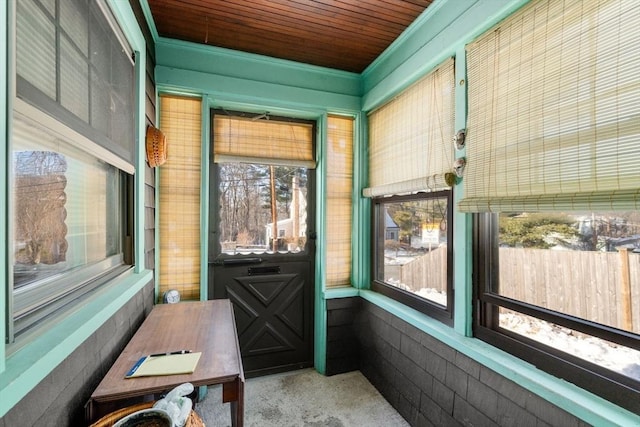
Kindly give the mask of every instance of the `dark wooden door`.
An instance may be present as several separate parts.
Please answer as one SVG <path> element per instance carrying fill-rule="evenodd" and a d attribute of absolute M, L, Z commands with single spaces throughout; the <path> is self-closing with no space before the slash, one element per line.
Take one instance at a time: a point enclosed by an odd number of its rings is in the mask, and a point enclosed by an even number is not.
<path fill-rule="evenodd" d="M 271 157 L 261 158 L 262 151 L 270 151 L 271 145 L 290 136 L 305 134 L 299 126 L 305 129 L 316 129 L 306 121 L 259 116 L 228 121 L 228 111 L 215 111 L 213 117 L 212 153 L 216 153 L 216 142 L 225 149 L 244 144 L 251 150 L 255 147 L 264 146 L 253 157 L 229 156 L 225 158 L 213 156 L 210 163 L 209 269 L 208 298 L 228 298 L 233 302 L 244 369 L 248 376 L 252 376 L 313 366 L 313 332 L 315 240 L 315 170 L 306 163 Z M 280 126 L 281 131 L 273 134 L 259 120 Z M 277 154 L 284 156 L 301 142 L 297 139 Z M 255 124 L 260 125 L 255 132 L 242 132 Z M 220 126 L 216 128 L 216 119 L 219 115 Z M 314 130 L 306 135 L 316 135 Z"/>
<path fill-rule="evenodd" d="M 228 298 L 233 302 L 244 368 L 248 377 L 312 366 L 313 361 L 313 273 L 311 260 L 289 260 L 284 257 L 277 257 L 270 259 L 252 257 L 244 260 L 227 258 L 214 263 L 210 266 L 210 294 L 215 298 Z"/>

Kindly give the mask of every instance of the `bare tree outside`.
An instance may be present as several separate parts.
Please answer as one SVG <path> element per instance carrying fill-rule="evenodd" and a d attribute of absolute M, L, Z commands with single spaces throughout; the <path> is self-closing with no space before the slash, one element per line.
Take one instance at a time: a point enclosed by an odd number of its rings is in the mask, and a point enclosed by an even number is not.
<path fill-rule="evenodd" d="M 24 265 L 55 264 L 65 261 L 68 245 L 66 239 L 67 228 L 65 223 L 66 215 L 65 205 L 66 201 L 65 189 L 67 182 L 65 174 L 67 169 L 67 163 L 64 157 L 59 153 L 44 151 L 21 151 L 14 154 L 15 181 L 15 263 Z"/>
<path fill-rule="evenodd" d="M 237 251 L 254 252 L 269 250 L 285 250 L 288 243 L 298 249 L 305 244 L 306 220 L 306 169 L 298 167 L 237 163 L 221 163 L 219 167 L 219 209 L 220 221 L 219 225 L 220 243 L 224 252 L 233 252 Z"/>

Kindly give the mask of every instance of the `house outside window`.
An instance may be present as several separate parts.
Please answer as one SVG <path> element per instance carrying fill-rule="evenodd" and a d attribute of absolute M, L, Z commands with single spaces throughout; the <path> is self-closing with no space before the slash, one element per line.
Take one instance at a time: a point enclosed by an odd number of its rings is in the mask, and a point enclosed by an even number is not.
<path fill-rule="evenodd" d="M 462 211 L 474 213 L 474 278 L 477 290 L 474 335 L 531 363 L 634 412 L 640 412 L 640 322 L 638 318 L 640 287 L 640 197 L 640 176 L 635 165 L 640 154 L 640 90 L 638 38 L 633 35 L 640 24 L 640 5 L 624 1 L 533 1 L 467 47 L 469 114 L 464 197 L 459 206 Z"/>
<path fill-rule="evenodd" d="M 454 60 L 448 59 L 391 101 L 369 114 L 369 186 L 363 192 L 365 197 L 370 197 L 373 206 L 372 249 L 373 265 L 371 289 L 427 314 L 448 324 L 453 324 L 453 295 L 451 190 L 445 178 L 454 160 L 452 137 L 454 133 Z"/>
<path fill-rule="evenodd" d="M 127 202 L 128 186 L 134 170 L 135 115 L 134 66 L 132 53 L 107 6 L 101 1 L 75 0 L 24 0 L 16 3 L 16 97 L 12 114 L 10 149 L 10 226 L 12 243 L 10 285 L 12 314 L 8 326 L 11 341 L 24 334 L 39 330 L 39 326 L 60 315 L 114 277 L 130 269 L 131 259 L 126 259 L 131 209 Z"/>

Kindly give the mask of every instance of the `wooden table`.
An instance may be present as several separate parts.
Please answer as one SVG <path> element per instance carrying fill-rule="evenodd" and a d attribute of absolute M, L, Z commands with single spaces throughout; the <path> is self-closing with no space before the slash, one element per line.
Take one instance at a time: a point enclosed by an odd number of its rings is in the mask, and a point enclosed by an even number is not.
<path fill-rule="evenodd" d="M 228 299 L 197 302 L 182 302 L 175 304 L 163 304 L 155 306 L 91 396 L 88 407 L 88 418 L 91 423 L 102 415 L 100 405 L 113 407 L 115 401 L 166 392 L 181 384 L 189 382 L 195 387 L 222 384 L 223 390 L 223 402 L 230 402 L 232 425 L 239 427 L 243 426 L 244 384 L 244 376 L 232 304 Z M 202 353 L 194 372 L 189 374 L 143 377 L 125 379 L 125 375 L 134 364 L 144 355 L 176 351 L 189 350 Z"/>

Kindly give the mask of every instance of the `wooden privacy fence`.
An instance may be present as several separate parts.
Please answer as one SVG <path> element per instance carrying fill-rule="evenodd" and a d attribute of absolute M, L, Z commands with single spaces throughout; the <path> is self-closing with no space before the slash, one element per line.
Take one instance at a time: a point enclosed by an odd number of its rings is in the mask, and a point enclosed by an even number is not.
<path fill-rule="evenodd" d="M 400 274 L 399 272 L 400 281 L 414 292 L 418 291 L 422 288 L 431 288 L 441 292 L 446 292 L 447 288 L 447 247 L 438 247 L 400 267 Z"/>
<path fill-rule="evenodd" d="M 622 249 L 618 252 L 560 251 L 538 249 L 500 248 L 500 294 L 504 296 L 628 331 L 640 332 L 640 255 Z M 446 292 L 446 248 L 438 248 L 402 266 L 399 275 L 402 283 L 416 292 L 423 288 L 430 288 Z"/>
<path fill-rule="evenodd" d="M 500 294 L 509 297 L 547 308 L 629 331 L 640 332 L 640 255 L 624 250 L 617 252 L 560 251 L 536 249 L 500 248 Z"/>

